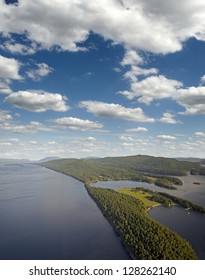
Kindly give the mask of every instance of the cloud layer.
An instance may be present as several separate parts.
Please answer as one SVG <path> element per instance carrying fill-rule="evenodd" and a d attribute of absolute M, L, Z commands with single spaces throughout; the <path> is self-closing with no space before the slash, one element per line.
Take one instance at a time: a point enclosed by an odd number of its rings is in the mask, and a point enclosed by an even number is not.
<path fill-rule="evenodd" d="M 205 40 L 205 6 L 203 1 L 199 0 L 183 0 L 179 1 L 175 0 L 169 1 L 153 0 L 151 6 L 149 0 L 124 0 L 120 1 L 116 0 L 100 0 L 96 1 L 76 0 L 71 1 L 61 0 L 55 0 L 51 1 L 43 0 L 30 1 L 24 0 L 19 1 L 18 6 L 10 5 L 6 5 L 4 0 L 0 0 L 0 24 L 2 32 L 24 34 L 31 40 L 39 44 L 41 48 L 49 49 L 53 46 L 57 46 L 65 50 L 76 51 L 80 49 L 78 43 L 85 41 L 91 31 L 115 42 L 124 44 L 126 47 L 133 48 L 156 53 L 166 53 L 179 51 L 182 47 L 182 42 L 191 37 L 195 37 L 200 40 Z"/>

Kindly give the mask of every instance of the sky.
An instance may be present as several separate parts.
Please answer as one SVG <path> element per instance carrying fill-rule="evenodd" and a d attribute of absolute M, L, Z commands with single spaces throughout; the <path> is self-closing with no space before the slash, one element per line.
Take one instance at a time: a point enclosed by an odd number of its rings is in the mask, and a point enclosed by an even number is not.
<path fill-rule="evenodd" d="M 37 0 L 33 1 L 23 0 L 0 0 L 0 158 L 20 158 L 36 160 L 46 157 L 78 158 L 134 155 L 141 154 L 170 157 L 196 157 L 205 158 L 205 2 L 201 0 L 89 0 Z"/>

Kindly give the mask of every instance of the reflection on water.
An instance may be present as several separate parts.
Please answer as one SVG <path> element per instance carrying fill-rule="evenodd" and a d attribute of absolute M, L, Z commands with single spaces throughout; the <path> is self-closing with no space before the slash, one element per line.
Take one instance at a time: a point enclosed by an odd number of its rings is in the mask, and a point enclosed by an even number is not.
<path fill-rule="evenodd" d="M 0 259 L 130 259 L 119 239 L 113 231 L 110 225 L 101 213 L 96 205 L 88 195 L 82 183 L 72 178 L 50 170 L 36 166 L 29 165 L 17 166 L 0 166 Z"/>

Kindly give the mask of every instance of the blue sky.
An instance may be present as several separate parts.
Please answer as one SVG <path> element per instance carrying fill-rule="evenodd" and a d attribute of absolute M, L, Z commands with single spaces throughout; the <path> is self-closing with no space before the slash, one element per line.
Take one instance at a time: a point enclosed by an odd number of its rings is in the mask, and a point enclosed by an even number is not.
<path fill-rule="evenodd" d="M 96 1 L 75 0 L 71 1 L 67 0 L 6 1 L 0 0 L 0 158 L 21 158 L 38 159 L 48 156 L 71 157 L 110 156 L 144 154 L 171 157 L 205 157 L 205 10 L 205 2 L 200 0 L 165 1 L 159 0 L 102 0 Z"/>

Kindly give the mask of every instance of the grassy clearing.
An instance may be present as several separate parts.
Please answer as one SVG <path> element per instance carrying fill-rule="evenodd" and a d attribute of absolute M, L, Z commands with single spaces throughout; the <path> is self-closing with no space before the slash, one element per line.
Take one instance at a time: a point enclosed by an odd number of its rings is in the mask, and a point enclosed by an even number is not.
<path fill-rule="evenodd" d="M 136 198 L 137 199 L 138 199 L 143 202 L 146 207 L 147 208 L 151 208 L 162 204 L 159 203 L 154 201 L 152 201 L 149 199 L 150 195 L 151 194 L 145 191 L 139 190 L 138 190 L 130 188 L 126 188 L 128 189 L 123 189 L 118 191 L 118 192 L 132 196 Z"/>

